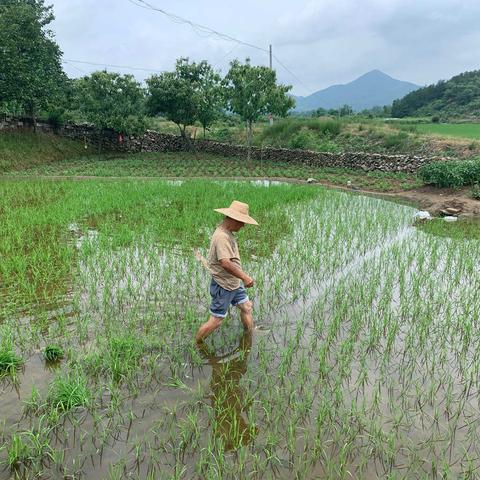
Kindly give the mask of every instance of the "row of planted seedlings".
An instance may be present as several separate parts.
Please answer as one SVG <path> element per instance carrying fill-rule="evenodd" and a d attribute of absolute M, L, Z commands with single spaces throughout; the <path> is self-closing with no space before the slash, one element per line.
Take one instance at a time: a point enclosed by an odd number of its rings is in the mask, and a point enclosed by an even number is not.
<path fill-rule="evenodd" d="M 5 439 L 9 462 L 26 466 L 26 472 L 38 469 L 119 478 L 128 473 L 139 478 L 222 478 L 288 476 L 313 479 L 322 472 L 345 478 L 353 465 L 359 478 L 374 465 L 377 473 L 424 471 L 424 460 L 405 466 L 388 463 L 398 446 L 387 422 L 370 407 L 369 401 L 384 408 L 385 374 L 396 365 L 389 354 L 380 376 L 378 362 L 386 338 L 401 351 L 404 343 L 398 325 L 408 326 L 408 313 L 421 291 L 423 275 L 435 274 L 434 265 L 423 260 L 421 278 L 412 274 L 413 265 L 433 252 L 445 247 L 440 241 L 433 250 L 431 240 L 425 240 L 421 256 L 416 255 L 417 240 L 402 235 L 412 210 L 371 199 L 322 192 L 314 202 L 287 210 L 295 229 L 269 257 L 245 259 L 246 267 L 259 282 L 254 294 L 257 321 L 265 327 L 251 339 L 243 337 L 237 320 L 233 319 L 210 341 L 207 352 L 198 351 L 191 342 L 192 335 L 207 313 L 207 276 L 191 255 L 154 244 L 146 233 L 128 247 L 112 245 L 109 237 L 99 237 L 83 242 L 78 285 L 82 285 L 74 299 L 77 315 L 69 322 L 53 322 L 49 337 L 65 337 L 68 362 L 46 393 L 32 393 L 24 421 L 11 426 L 17 433 Z M 64 408 L 53 400 L 54 385 L 66 385 L 86 394 Z M 453 246 L 447 246 L 450 279 L 461 280 Z M 391 291 L 409 292 L 399 306 Z M 373 376 L 376 390 L 365 388 Z M 392 447 L 386 452 L 385 438 Z M 470 298 L 464 289 L 462 300 Z M 281 195 L 285 186 L 274 191 Z"/>

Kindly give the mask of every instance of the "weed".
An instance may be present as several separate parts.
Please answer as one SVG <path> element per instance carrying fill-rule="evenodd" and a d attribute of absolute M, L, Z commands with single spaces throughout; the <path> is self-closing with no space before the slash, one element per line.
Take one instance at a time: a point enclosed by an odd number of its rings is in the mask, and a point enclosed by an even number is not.
<path fill-rule="evenodd" d="M 43 355 L 46 361 L 50 362 L 54 362 L 59 360 L 64 357 L 64 352 L 62 348 L 57 345 L 47 345 L 43 351 Z"/>

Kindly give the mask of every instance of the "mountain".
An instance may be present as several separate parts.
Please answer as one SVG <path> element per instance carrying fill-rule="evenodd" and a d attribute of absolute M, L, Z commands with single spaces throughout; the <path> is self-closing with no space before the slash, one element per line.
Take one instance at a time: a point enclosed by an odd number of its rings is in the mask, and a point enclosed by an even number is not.
<path fill-rule="evenodd" d="M 305 97 L 295 97 L 296 103 L 295 111 L 305 111 L 314 110 L 320 107 L 327 109 L 334 108 L 338 108 L 346 104 L 351 106 L 355 112 L 377 106 L 390 105 L 393 101 L 402 97 L 419 87 L 413 83 L 397 80 L 378 70 L 372 70 L 349 83 L 338 85 L 334 85 Z"/>
<path fill-rule="evenodd" d="M 430 115 L 451 116 L 467 116 L 479 118 L 480 114 L 480 70 L 461 73 L 447 81 L 442 80 L 437 83 L 419 89 L 410 93 L 403 98 L 395 101 L 392 106 L 392 116 L 398 117 L 411 116 L 426 116 Z"/>

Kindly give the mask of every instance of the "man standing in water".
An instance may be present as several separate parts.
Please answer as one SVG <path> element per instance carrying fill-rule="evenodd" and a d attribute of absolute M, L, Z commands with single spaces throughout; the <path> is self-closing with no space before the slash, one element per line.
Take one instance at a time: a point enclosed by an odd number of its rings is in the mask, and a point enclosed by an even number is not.
<path fill-rule="evenodd" d="M 259 225 L 256 221 L 248 215 L 248 205 L 238 201 L 233 201 L 229 208 L 214 209 L 225 216 L 223 222 L 218 226 L 211 239 L 208 262 L 212 277 L 210 285 L 210 293 L 212 300 L 210 307 L 210 316 L 207 322 L 200 327 L 196 335 L 196 341 L 200 343 L 215 330 L 220 327 L 230 305 L 237 306 L 240 310 L 241 321 L 246 331 L 252 331 L 254 326 L 252 311 L 252 303 L 249 299 L 245 289 L 254 286 L 254 280 L 242 270 L 237 242 L 232 233 L 238 231 L 246 224 Z"/>

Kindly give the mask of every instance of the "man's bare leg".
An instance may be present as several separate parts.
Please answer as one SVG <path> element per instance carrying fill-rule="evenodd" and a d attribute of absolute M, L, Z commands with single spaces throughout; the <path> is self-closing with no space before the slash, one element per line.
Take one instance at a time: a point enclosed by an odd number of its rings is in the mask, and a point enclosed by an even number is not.
<path fill-rule="evenodd" d="M 221 326 L 222 322 L 223 322 L 223 318 L 217 317 L 211 315 L 208 320 L 208 321 L 203 324 L 199 329 L 196 335 L 196 342 L 199 343 L 203 341 L 207 337 L 214 331 Z"/>
<path fill-rule="evenodd" d="M 253 331 L 254 327 L 253 314 L 252 315 L 253 307 L 253 303 L 249 300 L 243 304 L 237 305 L 240 310 L 240 315 L 243 326 L 246 331 Z"/>

